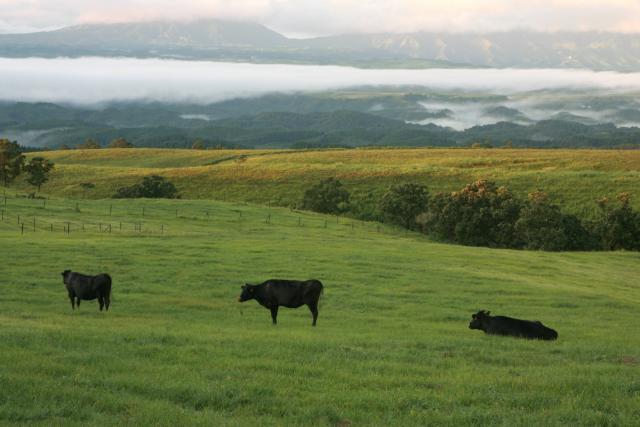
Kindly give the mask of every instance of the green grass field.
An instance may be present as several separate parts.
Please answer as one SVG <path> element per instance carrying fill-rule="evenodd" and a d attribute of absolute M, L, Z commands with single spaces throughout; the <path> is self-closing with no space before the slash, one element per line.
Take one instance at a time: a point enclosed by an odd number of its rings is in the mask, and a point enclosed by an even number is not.
<path fill-rule="evenodd" d="M 46 201 L 8 198 L 0 225 L 0 425 L 224 425 L 228 426 L 283 425 L 377 426 L 448 425 L 452 426 L 637 425 L 640 418 L 640 254 L 620 252 L 578 253 L 551 253 L 473 248 L 433 243 L 421 236 L 378 225 L 256 205 L 200 200 L 77 200 L 54 198 Z M 243 282 L 257 283 L 272 277 L 322 280 L 325 286 L 316 329 L 306 308 L 280 310 L 278 327 L 271 326 L 269 312 L 254 302 L 236 303 Z M 488 336 L 468 329 L 471 312 L 489 308 L 493 313 L 540 320 L 560 332 L 557 342 L 541 342 Z M 83 302 L 81 309 L 72 312 L 60 274 L 65 268 L 87 273 L 110 272 L 114 281 L 112 307 L 108 313 L 99 313 L 96 302 Z M 123 158 L 121 166 L 78 166 L 78 177 L 94 176 L 101 187 L 118 167 L 124 172 L 113 179 L 115 183 L 129 173 Z M 76 176 L 56 176 L 46 189 L 58 194 L 76 191 Z M 607 170 L 591 178 L 614 184 L 620 175 L 637 179 L 637 172 L 617 170 L 607 179 Z M 72 161 L 59 158 L 58 174 L 73 171 Z M 240 193 L 240 182 L 229 191 Z"/>
<path fill-rule="evenodd" d="M 45 156 L 57 164 L 50 182 L 43 187 L 43 192 L 63 197 L 109 198 L 114 194 L 117 188 L 137 182 L 145 175 L 159 174 L 174 182 L 184 197 L 190 199 L 215 199 L 228 201 L 293 206 L 300 202 L 306 189 L 327 177 L 337 177 L 343 182 L 355 201 L 367 199 L 371 193 L 378 200 L 390 185 L 405 182 L 419 182 L 425 184 L 432 193 L 457 190 L 479 179 L 489 179 L 506 186 L 525 199 L 528 193 L 541 189 L 549 193 L 553 201 L 561 205 L 565 211 L 585 218 L 592 217 L 598 208 L 594 200 L 606 196 L 612 198 L 625 191 L 636 195 L 632 202 L 636 209 L 640 209 L 640 158 L 640 150 L 625 150 L 447 149 L 378 149 L 299 151 L 280 151 L 123 149 L 57 151 L 31 154 Z M 84 192 L 81 183 L 95 183 L 95 189 Z M 21 191 L 34 191 L 22 182 L 19 187 Z M 235 161 L 241 155 L 248 156 L 245 162 Z"/>

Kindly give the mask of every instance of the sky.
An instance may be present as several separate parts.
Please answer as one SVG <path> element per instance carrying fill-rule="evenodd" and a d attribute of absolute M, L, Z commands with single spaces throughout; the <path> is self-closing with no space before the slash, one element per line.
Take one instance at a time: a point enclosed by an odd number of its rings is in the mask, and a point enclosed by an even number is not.
<path fill-rule="evenodd" d="M 213 18 L 257 22 L 291 37 L 306 37 L 357 32 L 392 32 L 431 31 L 501 31 L 515 29 L 526 29 L 546 31 L 573 30 L 588 30 L 640 32 L 640 0 L 0 0 L 0 33 L 26 32 L 54 29 L 77 24 L 104 22 L 127 22 L 147 20 L 191 20 L 199 18 Z"/>

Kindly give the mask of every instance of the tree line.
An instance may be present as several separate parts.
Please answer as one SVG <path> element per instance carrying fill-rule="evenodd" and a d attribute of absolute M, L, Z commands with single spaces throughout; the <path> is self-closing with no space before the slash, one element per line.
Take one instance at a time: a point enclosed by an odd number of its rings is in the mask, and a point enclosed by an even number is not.
<path fill-rule="evenodd" d="M 414 182 L 391 186 L 378 201 L 368 200 L 369 208 L 378 211 L 377 219 L 429 235 L 436 240 L 464 245 L 503 248 L 555 251 L 626 250 L 640 250 L 640 213 L 632 208 L 630 193 L 622 193 L 614 200 L 603 198 L 597 201 L 599 214 L 592 220 L 583 220 L 571 214 L 564 213 L 559 205 L 553 203 L 544 191 L 536 191 L 529 194 L 526 200 L 515 197 L 509 189 L 486 180 L 480 180 L 465 186 L 460 191 L 430 194 L 426 186 Z M 348 214 L 362 206 L 351 206 L 350 194 L 340 181 L 334 178 L 329 178 L 308 189 L 304 194 L 301 208 L 329 214 Z"/>

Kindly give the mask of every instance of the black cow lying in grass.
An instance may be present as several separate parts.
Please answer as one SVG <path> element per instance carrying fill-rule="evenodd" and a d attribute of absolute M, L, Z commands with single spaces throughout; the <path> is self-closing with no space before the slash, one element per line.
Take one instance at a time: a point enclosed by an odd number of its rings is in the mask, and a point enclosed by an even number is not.
<path fill-rule="evenodd" d="M 270 309 L 272 318 L 273 324 L 277 324 L 277 315 L 279 306 L 291 308 L 297 308 L 303 305 L 307 305 L 312 313 L 313 319 L 312 326 L 316 326 L 318 314 L 318 304 L 320 296 L 323 290 L 323 286 L 321 282 L 317 280 L 311 280 L 303 281 L 271 279 L 257 285 L 246 284 L 241 287 L 242 291 L 238 299 L 239 303 L 253 299 L 266 308 Z"/>
<path fill-rule="evenodd" d="M 65 270 L 62 274 L 64 283 L 66 286 L 70 300 L 72 305 L 72 309 L 75 309 L 75 304 L 79 308 L 81 300 L 91 300 L 98 299 L 100 311 L 105 307 L 108 312 L 110 303 L 111 285 L 112 284 L 111 277 L 107 274 L 101 274 L 94 276 L 90 276 Z"/>
<path fill-rule="evenodd" d="M 480 311 L 472 316 L 472 320 L 469 325 L 469 329 L 476 329 L 483 330 L 486 334 L 522 337 L 532 339 L 553 340 L 557 339 L 558 335 L 556 331 L 543 325 L 540 321 L 533 321 L 523 320 L 502 316 L 491 316 L 489 311 Z"/>

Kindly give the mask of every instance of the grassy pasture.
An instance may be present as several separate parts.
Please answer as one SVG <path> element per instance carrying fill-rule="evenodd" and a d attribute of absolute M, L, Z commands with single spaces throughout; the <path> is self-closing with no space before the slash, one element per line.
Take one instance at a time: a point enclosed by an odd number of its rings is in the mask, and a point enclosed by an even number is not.
<path fill-rule="evenodd" d="M 60 196 L 99 198 L 110 197 L 117 188 L 139 181 L 143 175 L 161 174 L 175 183 L 186 199 L 214 199 L 238 202 L 270 203 L 282 206 L 291 206 L 300 201 L 305 190 L 323 178 L 334 176 L 342 180 L 355 199 L 365 199 L 370 193 L 379 196 L 391 184 L 410 181 L 424 183 L 433 192 L 458 190 L 464 185 L 479 179 L 490 179 L 507 186 L 522 197 L 538 189 L 546 190 L 567 212 L 590 218 L 597 209 L 595 200 L 604 196 L 613 197 L 622 192 L 636 193 L 640 185 L 640 151 L 626 150 L 444 149 L 393 149 L 294 151 L 281 151 L 125 149 L 59 151 L 33 154 L 43 155 L 56 163 L 57 167 L 50 182 L 43 187 L 43 191 Z M 86 193 L 80 185 L 84 182 L 93 182 L 97 188 Z M 640 194 L 635 194 L 634 206 L 640 209 Z M 241 154 L 248 157 L 243 163 L 235 161 Z M 20 189 L 29 189 L 24 183 Z"/>
<path fill-rule="evenodd" d="M 0 227 L 0 424 L 14 425 L 353 425 L 505 425 L 637 425 L 640 414 L 640 253 L 546 253 L 462 247 L 429 242 L 425 237 L 372 224 L 254 205 L 196 200 L 79 200 L 53 198 L 47 202 L 9 198 Z M 243 282 L 257 282 L 272 277 L 319 278 L 325 285 L 317 328 L 310 328 L 311 316 L 306 308 L 280 310 L 278 327 L 271 326 L 269 312 L 252 301 L 239 306 L 235 301 Z M 502 314 L 539 319 L 560 332 L 558 342 L 539 342 L 486 336 L 467 328 L 471 312 L 483 308 Z M 108 271 L 114 278 L 112 311 L 99 314 L 96 302 L 85 302 L 73 313 L 59 273 L 66 268 L 88 273 Z M 115 166 L 91 169 L 106 176 Z M 22 235 L 17 215 L 26 226 Z"/>

